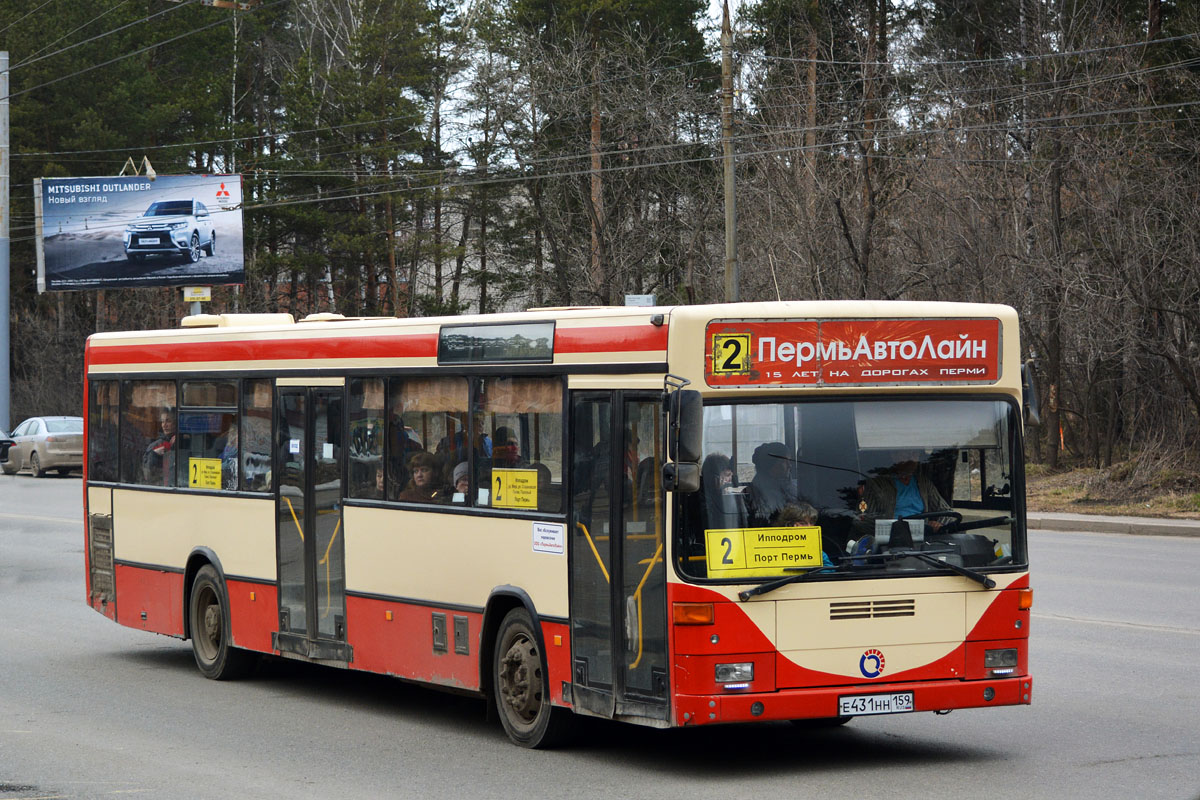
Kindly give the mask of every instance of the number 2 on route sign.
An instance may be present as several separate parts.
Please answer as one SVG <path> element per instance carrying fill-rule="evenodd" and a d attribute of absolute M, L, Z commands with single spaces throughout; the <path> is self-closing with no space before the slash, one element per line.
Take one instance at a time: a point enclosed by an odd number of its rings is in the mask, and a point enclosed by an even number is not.
<path fill-rule="evenodd" d="M 714 334 L 712 345 L 712 373 L 719 374 L 745 373 L 750 371 L 751 363 L 751 341 L 752 337 L 750 333 L 733 333 L 731 334 Z"/>

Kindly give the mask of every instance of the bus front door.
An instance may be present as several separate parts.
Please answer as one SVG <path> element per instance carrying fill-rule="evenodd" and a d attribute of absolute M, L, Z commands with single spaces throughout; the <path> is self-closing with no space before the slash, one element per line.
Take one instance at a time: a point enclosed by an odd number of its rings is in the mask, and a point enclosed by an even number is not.
<path fill-rule="evenodd" d="M 345 579 L 342 516 L 343 403 L 341 387 L 279 385 L 277 403 L 275 469 L 278 475 L 277 534 L 279 629 L 274 642 L 276 650 L 322 661 L 348 662 L 352 659 L 345 632 Z"/>
<path fill-rule="evenodd" d="M 573 664 L 572 701 L 577 711 L 600 716 L 668 719 L 668 699 L 666 577 L 664 555 L 664 501 L 661 483 L 664 431 L 660 395 L 628 392 L 578 392 L 572 396 L 572 475 L 570 607 Z"/>

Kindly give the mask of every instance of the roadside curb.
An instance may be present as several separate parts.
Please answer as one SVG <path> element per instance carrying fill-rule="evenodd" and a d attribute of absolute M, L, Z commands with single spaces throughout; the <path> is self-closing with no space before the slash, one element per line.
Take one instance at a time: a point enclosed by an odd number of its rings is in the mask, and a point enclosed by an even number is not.
<path fill-rule="evenodd" d="M 1037 529 L 1057 531 L 1114 533 L 1140 535 L 1193 536 L 1200 537 L 1200 520 L 1132 517 L 1126 516 L 1104 516 L 1081 514 L 1028 512 L 1027 524 L 1030 529 Z"/>

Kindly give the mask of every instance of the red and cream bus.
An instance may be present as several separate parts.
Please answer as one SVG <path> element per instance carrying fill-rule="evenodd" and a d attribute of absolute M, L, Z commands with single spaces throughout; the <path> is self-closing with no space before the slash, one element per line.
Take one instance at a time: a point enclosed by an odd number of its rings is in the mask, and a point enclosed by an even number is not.
<path fill-rule="evenodd" d="M 87 458 L 85 478 L 88 603 L 119 624 L 191 640 L 197 665 L 210 679 L 234 678 L 258 653 L 377 673 L 488 697 L 515 743 L 543 747 L 559 738 L 572 712 L 659 727 L 770 720 L 842 722 L 854 716 L 1030 703 L 1027 641 L 1031 603 L 1023 495 L 1023 385 L 1016 313 L 998 305 L 882 302 L 785 302 L 677 307 L 536 309 L 521 313 L 424 319 L 352 319 L 334 315 L 202 315 L 185 318 L 179 330 L 95 334 L 86 346 Z"/>

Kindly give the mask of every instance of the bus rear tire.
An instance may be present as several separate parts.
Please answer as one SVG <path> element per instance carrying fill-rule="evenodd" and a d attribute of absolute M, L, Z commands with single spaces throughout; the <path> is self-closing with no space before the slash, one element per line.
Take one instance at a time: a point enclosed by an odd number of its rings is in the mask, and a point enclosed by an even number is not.
<path fill-rule="evenodd" d="M 493 700 L 506 733 L 513 742 L 523 747 L 540 749 L 553 747 L 566 742 L 571 724 L 568 709 L 553 707 L 550 700 L 547 670 L 530 615 L 524 608 L 515 608 L 506 614 L 498 629 L 493 657 Z"/>
<path fill-rule="evenodd" d="M 231 646 L 230 641 L 228 604 L 222 580 L 213 565 L 205 565 L 197 573 L 193 582 L 189 602 L 189 626 L 195 660 L 200 671 L 205 677 L 216 680 L 234 679 L 246 674 L 252 662 L 252 654 Z"/>

